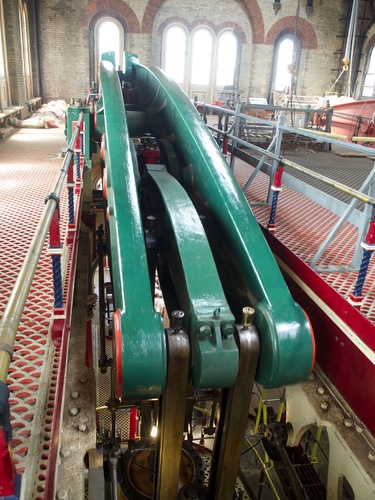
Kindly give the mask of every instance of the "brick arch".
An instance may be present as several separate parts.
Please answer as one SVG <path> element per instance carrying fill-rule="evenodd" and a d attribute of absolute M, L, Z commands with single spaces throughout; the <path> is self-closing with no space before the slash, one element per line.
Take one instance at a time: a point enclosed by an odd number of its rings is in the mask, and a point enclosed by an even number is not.
<path fill-rule="evenodd" d="M 184 18 L 177 16 L 171 16 L 162 22 L 159 27 L 157 33 L 160 37 L 169 24 L 177 23 L 183 25 L 190 32 L 198 26 L 203 25 L 208 26 L 217 34 L 221 31 L 227 28 L 233 28 L 240 37 L 242 43 L 246 43 L 246 35 L 243 29 L 236 23 L 230 22 L 220 23 L 219 25 L 215 25 L 212 21 L 205 19 L 196 20 L 192 24 Z"/>
<path fill-rule="evenodd" d="M 375 34 L 373 34 L 366 42 L 364 46 L 364 52 L 367 56 L 367 54 L 372 48 L 375 44 Z"/>
<path fill-rule="evenodd" d="M 262 13 L 256 0 L 240 0 L 241 3 L 246 13 L 252 29 L 252 42 L 254 43 L 260 44 L 264 42 L 264 25 Z M 145 10 L 142 22 L 141 31 L 143 33 L 151 34 L 152 32 L 153 24 L 158 10 L 165 0 L 149 0 Z M 243 33 L 242 29 L 238 32 Z M 234 29 L 238 31 L 238 27 Z"/>
<path fill-rule="evenodd" d="M 274 45 L 279 36 L 288 33 L 295 34 L 295 28 L 296 20 L 294 16 L 289 16 L 283 18 L 278 21 L 271 27 L 266 36 L 265 43 L 269 45 Z M 317 49 L 317 36 L 315 30 L 309 22 L 302 18 L 299 18 L 298 23 L 297 36 L 301 43 L 301 48 L 308 49 Z"/>
<path fill-rule="evenodd" d="M 140 33 L 140 24 L 134 11 L 125 3 L 121 0 L 92 0 L 85 4 L 79 15 L 78 22 L 78 26 L 84 28 L 90 25 L 93 19 L 98 18 L 98 14 L 103 14 L 112 16 L 122 21 L 128 33 Z"/>

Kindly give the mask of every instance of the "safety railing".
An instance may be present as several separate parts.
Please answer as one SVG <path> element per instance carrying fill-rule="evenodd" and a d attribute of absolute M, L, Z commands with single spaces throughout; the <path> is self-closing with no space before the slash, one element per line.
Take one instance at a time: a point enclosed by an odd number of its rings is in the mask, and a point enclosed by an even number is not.
<path fill-rule="evenodd" d="M 345 185 L 291 161 L 281 154 L 283 135 L 302 137 L 323 142 L 322 151 L 329 151 L 333 145 L 348 148 L 350 152 L 374 156 L 374 150 L 368 147 L 342 141 L 345 138 L 326 131 L 289 126 L 285 125 L 285 110 L 278 115 L 276 120 L 269 120 L 243 113 L 243 107 L 239 104 L 235 111 L 203 103 L 196 103 L 205 121 L 225 154 L 230 150 L 230 169 L 234 169 L 237 156 L 254 167 L 242 190 L 246 192 L 260 171 L 267 173 L 270 178 L 267 199 L 264 204 L 270 205 L 270 215 L 267 226 L 270 231 L 275 231 L 277 203 L 282 181 L 287 185 L 309 197 L 324 207 L 324 200 L 330 199 L 329 206 L 339 218 L 311 260 L 310 265 L 318 272 L 358 271 L 357 283 L 350 297 L 353 304 L 359 307 L 363 299 L 362 292 L 372 253 L 375 249 L 375 165 L 358 190 Z M 347 221 L 357 226 L 358 236 L 350 266 L 329 265 L 320 270 L 317 263 Z M 307 190 L 301 187 L 304 183 L 297 181 L 292 174 L 283 174 L 285 167 L 313 178 L 334 189 L 349 196 L 351 200 L 348 205 L 328 195 L 316 194 L 316 189 Z M 268 128 L 269 142 L 267 149 L 248 140 L 246 130 L 255 126 Z M 212 114 L 217 118 L 217 124 L 212 122 Z M 270 110 L 274 107 L 258 107 L 256 108 Z M 362 203 L 361 209 L 356 208 Z M 306 109 L 306 113 L 313 110 Z"/>
<path fill-rule="evenodd" d="M 51 328 L 52 332 L 52 337 L 55 341 L 61 337 L 67 317 L 67 304 L 64 304 L 63 289 L 63 275 L 61 261 L 63 254 L 63 246 L 61 241 L 59 207 L 60 195 L 67 179 L 69 220 L 66 236 L 66 245 L 70 245 L 77 237 L 78 212 L 81 194 L 81 174 L 84 162 L 83 147 L 83 114 L 81 113 L 78 119 L 60 171 L 52 192 L 46 196 L 44 209 L 29 248 L 0 322 L 0 460 L 1 470 L 5 472 L 0 475 L 0 488 L 1 496 L 8 496 L 15 495 L 15 491 L 19 489 L 19 477 L 17 478 L 9 449 L 12 433 L 10 420 L 9 391 L 6 384 L 10 365 L 12 360 L 16 335 L 44 244 L 49 230 L 49 251 L 52 261 L 54 292 L 54 311 Z M 73 160 L 76 166 L 75 176 L 73 170 Z"/>

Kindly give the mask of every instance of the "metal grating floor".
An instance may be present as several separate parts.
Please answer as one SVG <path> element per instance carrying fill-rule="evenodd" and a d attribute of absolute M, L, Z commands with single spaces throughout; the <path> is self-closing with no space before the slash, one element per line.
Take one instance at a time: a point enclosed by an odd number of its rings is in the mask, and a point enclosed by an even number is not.
<path fill-rule="evenodd" d="M 309 264 L 320 246 L 338 219 L 336 215 L 288 187 L 284 186 L 279 196 L 276 215 L 276 229 L 275 236 L 302 260 Z M 317 263 L 321 267 L 332 265 L 349 265 L 352 259 L 357 238 L 357 228 L 350 223 L 346 223 L 341 230 L 338 235 Z M 265 202 L 267 197 L 269 178 L 266 174 L 259 172 L 250 186 L 245 195 L 257 220 L 263 227 L 267 227 L 271 207 L 255 204 Z M 354 289 L 358 272 L 331 272 L 319 274 L 346 299 Z M 365 298 L 360 311 L 375 324 L 375 258 L 370 261 L 368 274 L 363 291 Z M 235 165 L 235 177 L 242 188 L 255 168 L 236 158 Z M 332 153 L 323 153 L 326 163 L 328 158 L 339 163 L 332 168 L 327 162 L 324 166 L 326 175 L 334 178 L 339 172 L 339 166 L 345 162 L 344 158 L 337 159 Z M 320 169 L 323 162 L 313 155 L 300 156 L 292 160 L 312 169 L 318 165 Z M 362 182 L 357 169 L 353 167 L 353 157 L 348 160 L 352 167 L 350 176 L 348 167 L 345 182 L 353 187 Z M 366 159 L 367 163 L 362 170 L 363 175 L 367 175 L 371 161 Z M 310 159 L 314 156 L 315 160 Z"/>
<path fill-rule="evenodd" d="M 59 346 L 52 343 L 49 333 L 49 329 L 53 306 L 53 293 L 51 259 L 47 252 L 48 241 L 46 241 L 16 337 L 15 354 L 10 369 L 8 382 L 10 391 L 11 415 L 13 431 L 12 449 L 17 471 L 23 473 L 22 487 L 30 499 L 42 499 L 48 466 L 49 452 L 59 360 Z M 0 143 L 0 182 L 1 187 L 0 214 L 2 222 L 0 226 L 0 314 L 3 313 L 44 207 L 44 199 L 52 191 L 62 163 L 59 153 L 67 142 L 62 128 L 55 129 L 22 129 L 9 133 Z M 66 226 L 67 215 L 64 210 L 66 203 L 66 192 L 62 192 L 61 215 L 62 227 Z"/>

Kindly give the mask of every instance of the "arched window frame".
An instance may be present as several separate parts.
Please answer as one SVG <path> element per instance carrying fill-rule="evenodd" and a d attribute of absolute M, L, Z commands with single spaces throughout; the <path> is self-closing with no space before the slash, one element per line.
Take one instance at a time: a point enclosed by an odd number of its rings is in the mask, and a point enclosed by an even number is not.
<path fill-rule="evenodd" d="M 217 81 L 218 57 L 219 46 L 220 42 L 220 38 L 228 33 L 232 34 L 236 42 L 236 58 L 234 66 L 233 77 L 233 81 L 227 84 L 235 87 L 233 88 L 238 88 L 239 77 L 240 69 L 241 42 L 240 38 L 236 32 L 233 28 L 225 28 L 219 32 L 217 36 L 216 44 L 215 65 L 215 85 L 218 86 Z"/>
<path fill-rule="evenodd" d="M 9 97 L 9 83 L 6 46 L 5 39 L 5 32 L 4 19 L 3 6 L 0 0 L 0 65 L 0 110 L 4 109 L 11 104 Z"/>
<path fill-rule="evenodd" d="M 190 38 L 190 49 L 188 54 L 189 74 L 189 86 L 200 85 L 201 84 L 192 82 L 193 70 L 193 53 L 194 39 L 200 31 L 206 31 L 211 38 L 210 68 L 208 78 L 209 80 L 207 85 L 213 85 L 214 71 L 214 66 L 216 50 L 216 36 L 213 30 L 209 26 L 203 25 L 199 25 L 194 28 L 191 33 Z"/>
<path fill-rule="evenodd" d="M 287 33 L 280 36 L 277 40 L 275 44 L 272 72 L 272 78 L 271 91 L 284 91 L 284 89 L 276 89 L 275 85 L 277 74 L 277 68 L 279 56 L 280 48 L 281 44 L 286 40 L 291 40 L 294 44 L 295 57 L 294 58 L 295 65 L 294 82 L 291 77 L 291 86 L 294 94 L 296 91 L 296 84 L 298 77 L 298 69 L 300 57 L 301 47 L 300 41 L 297 36 L 291 33 Z"/>
<path fill-rule="evenodd" d="M 199 30 L 203 29 L 208 31 L 212 38 L 212 46 L 209 79 L 209 85 L 211 94 L 210 98 L 216 100 L 218 91 L 216 83 L 219 41 L 221 36 L 229 32 L 234 36 L 237 45 L 235 66 L 234 70 L 232 87 L 237 88 L 239 79 L 241 50 L 241 39 L 233 28 L 225 28 L 217 33 L 209 26 L 202 24 L 196 25 L 190 33 L 182 23 L 171 23 L 164 29 L 162 37 L 162 49 L 161 66 L 165 71 L 166 67 L 166 46 L 167 34 L 170 29 L 176 26 L 183 30 L 186 34 L 187 38 L 185 64 L 185 77 L 182 83 L 178 82 L 188 95 L 193 92 L 195 95 L 194 89 L 199 88 L 201 85 L 192 83 L 192 60 L 193 56 L 192 51 L 194 37 Z"/>
<path fill-rule="evenodd" d="M 99 46 L 99 32 L 101 25 L 107 22 L 111 22 L 115 24 L 119 31 L 119 42 L 117 50 L 119 55 L 119 59 L 115 64 L 123 69 L 123 55 L 125 48 L 125 37 L 124 28 L 120 21 L 116 18 L 112 16 L 103 15 L 95 22 L 94 31 L 94 51 L 95 73 L 97 74 L 100 61 Z"/>
<path fill-rule="evenodd" d="M 364 74 L 361 95 L 362 98 L 373 98 L 375 94 L 375 44 L 371 46 L 371 47 L 367 54 L 366 68 Z"/>
<path fill-rule="evenodd" d="M 19 21 L 20 29 L 21 47 L 22 57 L 23 73 L 25 85 L 25 91 L 26 99 L 32 98 L 32 80 L 31 59 L 30 46 L 29 23 L 27 5 L 19 0 L 18 4 L 19 8 Z"/>
<path fill-rule="evenodd" d="M 168 34 L 172 28 L 177 28 L 181 30 L 185 36 L 185 46 L 184 63 L 183 78 L 181 82 L 177 82 L 184 88 L 187 87 L 188 77 L 188 59 L 187 55 L 189 54 L 190 50 L 190 35 L 188 31 L 184 25 L 179 23 L 174 23 L 167 26 L 163 33 L 162 40 L 162 68 L 166 69 L 167 59 L 167 42 Z"/>

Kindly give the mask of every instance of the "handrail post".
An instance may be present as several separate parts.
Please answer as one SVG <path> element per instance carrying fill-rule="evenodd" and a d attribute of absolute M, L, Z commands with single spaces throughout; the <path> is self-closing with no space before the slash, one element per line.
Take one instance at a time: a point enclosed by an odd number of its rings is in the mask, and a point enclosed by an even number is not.
<path fill-rule="evenodd" d="M 5 382 L 0 381 L 0 489 L 1 497 L 12 497 L 17 494 L 16 489 L 20 489 L 21 476 L 17 475 L 10 448 L 10 444 L 12 437 L 12 430 L 10 417 L 9 398 L 9 389 Z"/>
<path fill-rule="evenodd" d="M 48 252 L 51 256 L 54 288 L 54 311 L 51 330 L 52 332 L 52 339 L 55 340 L 61 337 L 65 318 L 65 313 L 63 301 L 63 288 L 62 283 L 61 260 L 63 251 L 60 238 L 59 211 L 56 206 L 49 229 L 49 243 Z"/>
<path fill-rule="evenodd" d="M 68 228 L 67 237 L 66 241 L 68 245 L 72 243 L 75 230 L 76 230 L 75 216 L 74 195 L 74 190 L 75 186 L 73 168 L 73 159 L 71 159 L 69 163 L 67 174 L 67 182 L 66 184 L 68 192 Z"/>
<path fill-rule="evenodd" d="M 281 186 L 282 176 L 285 166 L 280 162 L 277 168 L 274 179 L 271 189 L 273 192 L 272 202 L 269 221 L 268 220 L 267 227 L 270 232 L 275 232 L 276 226 L 275 222 L 277 203 L 279 194 L 283 188 Z"/>
<path fill-rule="evenodd" d="M 241 110 L 241 105 L 239 102 L 236 106 L 234 118 L 234 129 L 233 134 L 235 137 L 239 137 L 241 116 L 240 118 Z M 234 151 L 237 145 L 237 141 L 233 138 L 232 141 L 231 154 L 230 165 L 230 169 L 234 172 L 235 156 Z"/>
<path fill-rule="evenodd" d="M 274 155 L 280 157 L 281 146 L 282 142 L 282 137 L 283 133 L 281 128 L 285 122 L 285 116 L 284 112 L 279 114 L 275 134 L 276 137 L 274 149 Z M 279 159 L 272 158 L 272 174 L 270 178 L 267 201 L 268 204 L 272 204 L 273 195 L 274 191 L 272 189 L 273 184 L 274 186 L 274 181 L 277 170 L 279 166 Z"/>
<path fill-rule="evenodd" d="M 326 111 L 326 115 L 325 132 L 327 133 L 331 133 L 331 127 L 333 115 L 333 108 L 329 107 L 329 102 Z M 323 143 L 322 151 L 326 152 L 331 150 L 331 144 L 327 142 Z"/>
<path fill-rule="evenodd" d="M 207 108 L 206 104 L 203 104 L 202 107 L 202 118 L 205 124 L 207 124 Z"/>
<path fill-rule="evenodd" d="M 372 255 L 375 250 L 375 208 L 373 207 L 371 219 L 370 219 L 368 231 L 365 240 L 361 242 L 361 246 L 363 249 L 363 255 L 362 260 L 358 274 L 356 285 L 354 291 L 350 294 L 349 298 L 349 302 L 355 307 L 360 308 L 363 302 L 364 297 L 363 294 L 363 288 L 370 261 Z"/>

